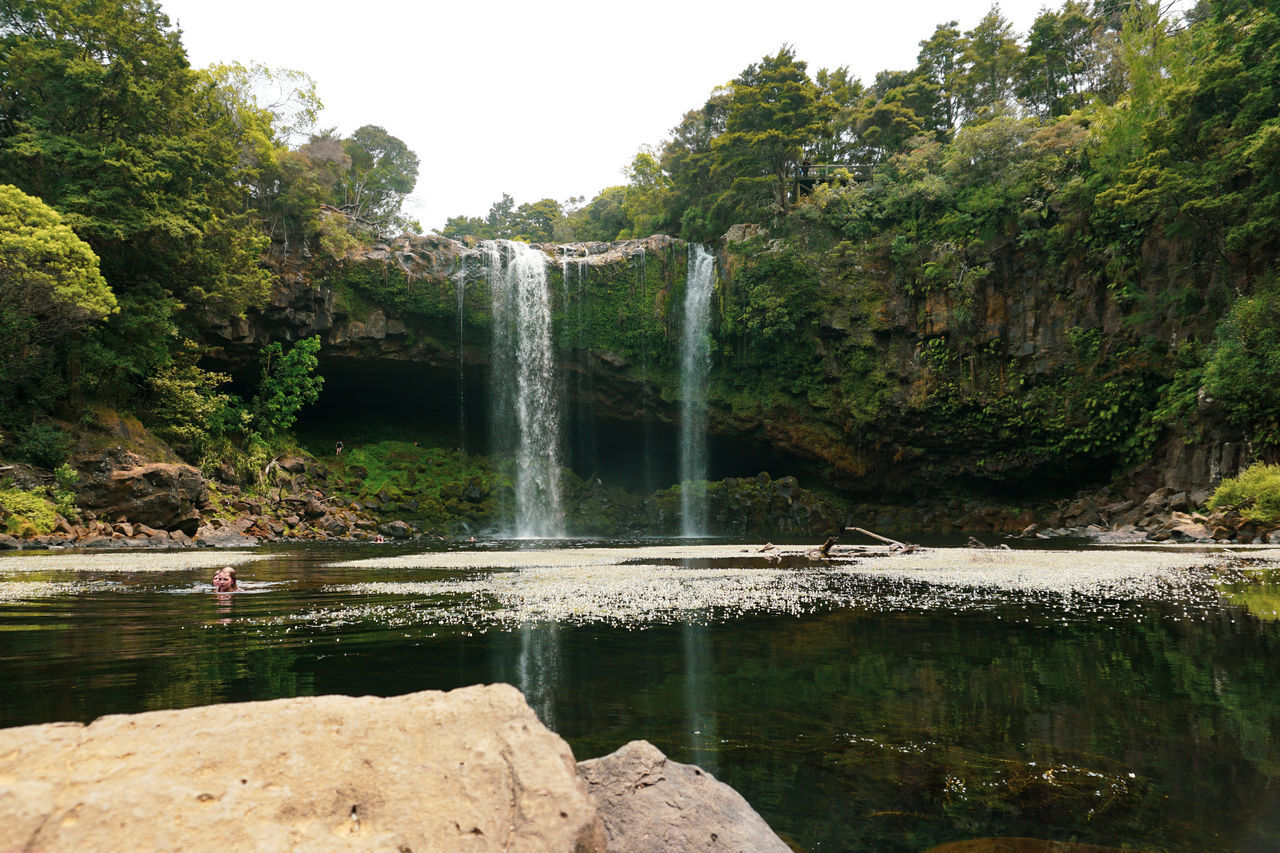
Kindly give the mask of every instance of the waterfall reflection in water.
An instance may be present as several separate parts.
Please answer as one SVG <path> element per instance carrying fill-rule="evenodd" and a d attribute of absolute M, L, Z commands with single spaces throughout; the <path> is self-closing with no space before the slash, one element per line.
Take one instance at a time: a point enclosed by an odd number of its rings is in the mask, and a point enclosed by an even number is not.
<path fill-rule="evenodd" d="M 644 549 L 615 549 L 414 554 L 395 548 L 283 547 L 242 554 L 0 556 L 0 684 L 0 724 L 15 725 L 219 702 L 331 693 L 388 695 L 503 679 L 522 687 L 539 716 L 567 739 L 579 758 L 603 754 L 634 738 L 647 738 L 675 760 L 699 764 L 737 789 L 778 831 L 805 850 L 918 851 L 947 841 L 984 836 L 1033 836 L 1150 850 L 1264 851 L 1280 846 L 1280 631 L 1274 575 L 1232 579 L 1227 591 L 1250 609 L 1219 600 L 1211 559 L 1197 575 L 1154 567 L 1159 558 L 1195 562 L 1197 555 L 1103 552 L 1015 555 L 936 550 L 912 562 L 763 569 L 735 549 Z M 203 591 L 220 556 L 237 562 L 238 575 L 258 592 L 217 597 Z M 809 610 L 785 609 L 777 596 L 815 595 Z M 594 608 L 616 608 L 626 619 L 596 619 Z M 510 611 L 512 619 L 481 619 L 486 608 Z M 680 565 L 623 565 L 627 560 L 664 560 Z M 555 611 L 564 619 L 527 618 Z"/>

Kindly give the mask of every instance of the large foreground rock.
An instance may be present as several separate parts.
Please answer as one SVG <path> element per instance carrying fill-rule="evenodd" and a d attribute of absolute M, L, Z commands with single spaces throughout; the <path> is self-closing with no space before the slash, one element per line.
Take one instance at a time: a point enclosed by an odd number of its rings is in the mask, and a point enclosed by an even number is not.
<path fill-rule="evenodd" d="M 599 811 L 608 835 L 608 850 L 630 853 L 669 853 L 673 851 L 737 851 L 789 853 L 790 849 L 770 828 L 738 792 L 697 767 L 672 761 L 647 741 L 637 739 L 606 756 L 578 763 L 578 771 Z"/>
<path fill-rule="evenodd" d="M 388 698 L 327 696 L 225 705 L 102 718 L 91 724 L 48 724 L 0 731 L 0 817 L 4 851 L 158 850 L 211 851 L 245 850 L 556 851 L 587 853 L 605 850 L 602 824 L 575 770 L 569 746 L 540 723 L 515 687 L 498 684 Z"/>

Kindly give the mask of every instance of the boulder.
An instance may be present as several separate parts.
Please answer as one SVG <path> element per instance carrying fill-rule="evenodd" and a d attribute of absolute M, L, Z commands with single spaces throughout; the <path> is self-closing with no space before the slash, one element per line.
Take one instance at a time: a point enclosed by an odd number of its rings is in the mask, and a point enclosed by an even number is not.
<path fill-rule="evenodd" d="M 102 517 L 126 517 L 133 523 L 166 530 L 181 530 L 192 535 L 199 527 L 200 517 L 197 507 L 206 502 L 208 493 L 206 480 L 195 467 L 183 464 L 167 463 L 153 463 L 115 469 L 105 459 L 101 464 L 80 467 L 81 480 L 77 488 L 77 505 Z"/>
<path fill-rule="evenodd" d="M 738 792 L 697 767 L 672 761 L 649 742 L 637 739 L 609 755 L 581 762 L 576 766 L 602 818 L 608 837 L 608 850 L 632 853 L 667 853 L 671 851 L 741 851 L 789 853 L 790 849 L 769 827 Z"/>
<path fill-rule="evenodd" d="M 104 717 L 87 726 L 74 722 L 0 730 L 0 817 L 13 850 L 260 850 L 567 851 L 604 851 L 604 831 L 565 742 L 542 725 L 514 687 L 498 684 L 385 698 L 332 696 L 296 698 Z"/>
<path fill-rule="evenodd" d="M 385 536 L 396 539 L 407 539 L 412 537 L 412 529 L 406 522 L 399 520 L 395 520 L 378 526 L 378 531 Z"/>

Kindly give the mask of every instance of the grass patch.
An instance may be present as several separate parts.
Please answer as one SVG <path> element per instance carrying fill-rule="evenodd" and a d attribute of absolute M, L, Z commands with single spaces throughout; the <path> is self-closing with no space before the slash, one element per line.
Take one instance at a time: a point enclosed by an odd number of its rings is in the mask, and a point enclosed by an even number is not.
<path fill-rule="evenodd" d="M 382 518 L 401 518 L 418 522 L 423 528 L 443 533 L 459 533 L 491 523 L 499 509 L 498 494 L 511 488 L 510 477 L 496 468 L 487 457 L 465 455 L 454 449 L 418 446 L 411 442 L 389 440 L 348 448 L 329 463 L 331 493 L 372 508 Z"/>

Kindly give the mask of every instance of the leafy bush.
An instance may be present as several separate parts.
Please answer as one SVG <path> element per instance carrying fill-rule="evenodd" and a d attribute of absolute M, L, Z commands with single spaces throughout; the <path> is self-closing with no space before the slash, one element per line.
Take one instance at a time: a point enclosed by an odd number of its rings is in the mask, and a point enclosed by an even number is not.
<path fill-rule="evenodd" d="M 1264 448 L 1280 443 L 1280 429 L 1275 414 L 1280 410 L 1280 288 L 1273 284 L 1252 295 L 1240 297 L 1217 328 L 1215 348 L 1205 368 L 1204 381 L 1206 390 L 1223 404 L 1232 423 L 1250 430 L 1257 447 Z"/>
<path fill-rule="evenodd" d="M 56 514 L 54 506 L 45 496 L 38 492 L 30 492 L 17 489 L 0 489 L 0 530 L 11 535 L 43 535 L 52 531 L 56 523 Z"/>
<path fill-rule="evenodd" d="M 324 378 L 313 375 L 318 362 L 316 354 L 320 347 L 319 335 L 298 341 L 287 353 L 279 342 L 273 342 L 263 349 L 261 355 L 261 376 L 258 392 L 250 404 L 255 430 L 268 439 L 291 428 L 300 409 L 318 399 Z"/>
<path fill-rule="evenodd" d="M 65 461 L 70 446 L 70 439 L 65 433 L 53 426 L 46 424 L 33 424 L 17 435 L 17 444 L 13 452 L 14 458 L 45 468 L 54 468 Z"/>
<path fill-rule="evenodd" d="M 1246 518 L 1264 524 L 1280 523 L 1280 465 L 1260 464 L 1251 465 L 1237 477 L 1224 479 L 1215 492 L 1209 503 L 1210 509 L 1225 509 L 1237 511 Z"/>

